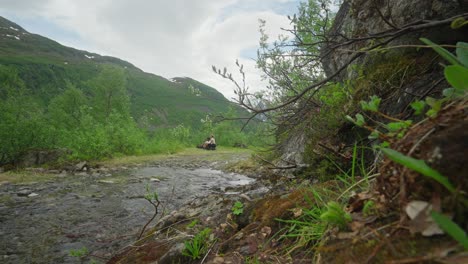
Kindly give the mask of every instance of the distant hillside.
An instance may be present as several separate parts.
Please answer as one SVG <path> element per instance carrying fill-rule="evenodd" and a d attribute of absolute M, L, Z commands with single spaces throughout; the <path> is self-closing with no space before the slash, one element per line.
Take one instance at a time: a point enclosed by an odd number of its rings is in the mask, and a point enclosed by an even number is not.
<path fill-rule="evenodd" d="M 227 112 L 231 106 L 241 115 L 246 116 L 247 112 L 228 100 L 220 93 L 216 89 L 189 78 L 175 78 L 171 80 L 152 74 L 144 72 L 130 63 L 116 58 L 66 47 L 54 41 L 36 34 L 29 33 L 20 26 L 0 16 L 0 64 L 15 68 L 30 91 L 46 105 L 55 96 L 61 93 L 69 82 L 86 93 L 90 88 L 85 84 L 97 75 L 100 64 L 111 64 L 125 69 L 127 76 L 127 87 L 131 100 L 131 112 L 136 121 L 143 119 L 150 120 L 152 127 L 171 127 L 183 123 L 195 128 L 200 126 L 200 119 L 204 117 L 209 113 L 218 113 Z"/>

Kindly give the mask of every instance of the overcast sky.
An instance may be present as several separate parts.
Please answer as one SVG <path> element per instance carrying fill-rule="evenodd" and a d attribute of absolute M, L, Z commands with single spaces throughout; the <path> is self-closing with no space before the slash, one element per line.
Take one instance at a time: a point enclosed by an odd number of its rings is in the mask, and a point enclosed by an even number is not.
<path fill-rule="evenodd" d="M 229 99 L 233 97 L 232 86 L 229 82 L 214 74 L 211 69 L 211 64 L 222 68 L 226 66 L 236 73 L 235 62 L 236 58 L 243 64 L 247 72 L 247 81 L 252 90 L 259 90 L 265 86 L 260 80 L 260 72 L 256 70 L 254 60 L 260 35 L 258 31 L 258 19 L 267 20 L 267 32 L 274 40 L 281 32 L 280 27 L 289 28 L 287 16 L 295 13 L 300 0 L 0 0 L 0 15 L 9 19 L 31 32 L 45 36 L 68 46 L 101 54 L 113 56 L 126 60 L 144 70 L 167 78 L 188 76 L 213 87 L 221 92 Z"/>

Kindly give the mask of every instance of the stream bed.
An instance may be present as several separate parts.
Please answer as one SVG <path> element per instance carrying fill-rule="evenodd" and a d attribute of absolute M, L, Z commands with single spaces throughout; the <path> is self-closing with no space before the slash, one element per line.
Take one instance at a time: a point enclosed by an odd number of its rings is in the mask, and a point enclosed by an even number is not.
<path fill-rule="evenodd" d="M 167 213 L 176 210 L 191 200 L 213 193 L 219 193 L 225 195 L 237 195 L 242 187 L 253 183 L 254 179 L 238 174 L 224 172 L 206 167 L 190 168 L 155 166 L 147 166 L 104 174 L 68 175 L 57 176 L 53 181 L 27 184 L 4 184 L 0 186 L 0 263 L 80 263 L 79 258 L 70 256 L 70 251 L 85 248 L 96 259 L 103 258 L 103 262 L 118 250 L 136 240 L 138 233 L 154 213 L 154 209 L 149 202 L 144 199 L 147 184 L 151 190 L 157 190 L 163 208 Z"/>

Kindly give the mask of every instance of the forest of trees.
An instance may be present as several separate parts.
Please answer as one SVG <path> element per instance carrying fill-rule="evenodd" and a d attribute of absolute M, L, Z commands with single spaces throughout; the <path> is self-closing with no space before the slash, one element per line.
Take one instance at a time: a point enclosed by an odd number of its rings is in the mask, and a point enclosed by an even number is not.
<path fill-rule="evenodd" d="M 268 141 L 264 136 L 259 136 L 262 124 L 258 123 L 256 127 L 248 131 L 241 131 L 241 123 L 237 122 L 218 122 L 214 115 L 208 114 L 200 123 L 199 128 L 194 128 L 187 124 L 182 124 L 172 127 L 149 130 L 144 124 L 139 126 L 131 115 L 129 94 L 126 88 L 127 77 L 123 68 L 110 65 L 102 65 L 97 76 L 85 82 L 86 89 L 79 89 L 69 81 L 65 87 L 55 87 L 61 93 L 54 95 L 49 101 L 45 101 L 28 89 L 14 67 L 0 66 L 1 93 L 0 104 L 0 164 L 12 163 L 20 156 L 30 150 L 64 148 L 71 151 L 70 159 L 99 159 L 111 157 L 117 155 L 126 155 L 173 152 L 188 147 L 193 147 L 201 142 L 211 134 L 219 135 L 216 140 L 220 146 L 232 146 L 237 143 L 253 146 L 265 145 Z M 235 117 L 236 113 L 233 109 L 227 113 L 223 113 L 224 117 Z"/>

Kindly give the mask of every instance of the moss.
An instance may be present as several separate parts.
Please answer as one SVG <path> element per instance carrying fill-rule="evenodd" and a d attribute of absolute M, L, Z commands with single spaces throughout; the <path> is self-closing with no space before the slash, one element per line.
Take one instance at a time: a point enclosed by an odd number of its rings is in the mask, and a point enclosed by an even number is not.
<path fill-rule="evenodd" d="M 276 196 L 265 198 L 258 202 L 252 214 L 253 220 L 261 223 L 261 225 L 267 226 L 271 226 L 275 224 L 275 219 L 282 218 L 287 218 L 290 213 L 290 210 L 298 206 L 306 204 L 304 198 L 309 192 L 309 196 L 312 197 L 310 191 L 306 189 L 298 189 L 289 194 L 285 196 Z"/>
<path fill-rule="evenodd" d="M 310 208 L 316 206 L 322 206 L 313 198 L 315 197 L 314 192 L 318 193 L 323 201 L 330 201 L 335 199 L 339 194 L 339 190 L 342 184 L 336 180 L 332 180 L 314 185 L 310 188 L 305 187 L 297 189 L 286 195 L 280 196 L 279 195 L 262 199 L 258 202 L 253 210 L 252 217 L 254 221 L 258 221 L 263 225 L 272 226 L 277 219 L 288 219 L 293 216 L 292 209 L 299 208 Z"/>
<path fill-rule="evenodd" d="M 371 57 L 372 60 L 360 66 L 356 66 L 353 70 L 357 73 L 357 78 L 351 82 L 353 89 L 353 105 L 358 106 L 361 100 L 367 100 L 372 95 L 382 96 L 384 100 L 390 98 L 392 93 L 404 88 L 404 84 L 411 83 L 412 80 L 419 77 L 418 76 L 434 66 L 430 63 L 433 58 L 432 53 L 415 52 L 392 51 L 381 55 L 375 55 Z"/>

